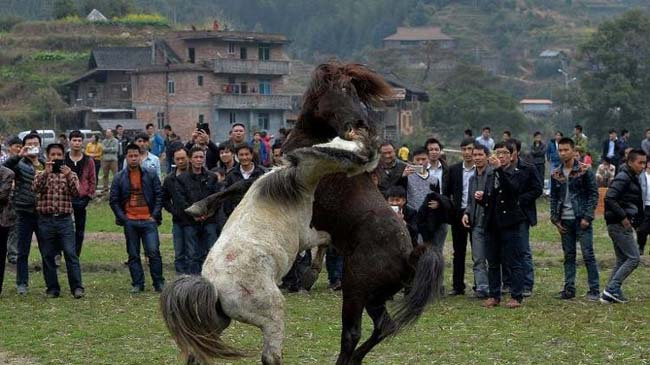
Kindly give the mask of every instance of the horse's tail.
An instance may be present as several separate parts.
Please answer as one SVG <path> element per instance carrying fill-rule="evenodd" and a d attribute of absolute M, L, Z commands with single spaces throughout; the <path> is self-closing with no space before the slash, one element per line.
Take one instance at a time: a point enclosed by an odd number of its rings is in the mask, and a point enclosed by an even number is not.
<path fill-rule="evenodd" d="M 184 275 L 177 278 L 171 283 L 165 286 L 160 298 L 161 312 L 168 329 L 179 347 L 184 360 L 193 359 L 203 364 L 211 363 L 211 359 L 218 358 L 232 360 L 244 357 L 244 353 L 225 344 L 220 337 L 221 333 L 230 323 L 230 319 L 220 308 L 217 291 L 211 283 L 201 276 L 196 275 L 192 276 Z"/>
<path fill-rule="evenodd" d="M 441 254 L 430 243 L 426 243 L 415 248 L 410 255 L 409 260 L 415 267 L 414 276 L 408 293 L 403 300 L 398 304 L 394 313 L 394 320 L 395 326 L 389 335 L 393 335 L 397 333 L 401 330 L 413 324 L 425 310 L 428 304 L 441 294 L 442 286 L 442 279 L 444 263 Z"/>

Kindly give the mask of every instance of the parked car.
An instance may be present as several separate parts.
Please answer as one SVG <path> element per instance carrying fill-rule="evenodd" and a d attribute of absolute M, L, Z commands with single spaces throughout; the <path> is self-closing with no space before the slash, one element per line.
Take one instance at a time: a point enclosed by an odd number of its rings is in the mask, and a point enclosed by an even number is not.
<path fill-rule="evenodd" d="M 89 142 L 91 137 L 94 135 L 98 135 L 100 139 L 101 139 L 103 135 L 101 131 L 95 131 L 87 129 L 83 129 L 79 130 L 81 132 L 83 136 L 83 142 L 84 146 Z M 72 130 L 67 130 L 66 132 L 66 136 L 70 136 L 69 135 Z"/>
<path fill-rule="evenodd" d="M 37 130 L 37 133 L 40 135 L 41 139 L 41 144 L 43 148 L 46 148 L 48 145 L 56 142 L 56 135 L 54 131 L 55 130 Z M 18 134 L 18 138 L 22 139 L 32 131 L 29 130 L 27 131 L 23 131 Z"/>

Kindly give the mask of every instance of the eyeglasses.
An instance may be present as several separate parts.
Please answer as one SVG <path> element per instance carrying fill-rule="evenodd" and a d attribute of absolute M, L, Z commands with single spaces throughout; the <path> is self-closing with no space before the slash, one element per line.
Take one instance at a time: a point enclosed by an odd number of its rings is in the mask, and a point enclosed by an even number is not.
<path fill-rule="evenodd" d="M 508 151 L 497 151 L 494 153 L 498 156 L 506 156 L 512 154 Z"/>

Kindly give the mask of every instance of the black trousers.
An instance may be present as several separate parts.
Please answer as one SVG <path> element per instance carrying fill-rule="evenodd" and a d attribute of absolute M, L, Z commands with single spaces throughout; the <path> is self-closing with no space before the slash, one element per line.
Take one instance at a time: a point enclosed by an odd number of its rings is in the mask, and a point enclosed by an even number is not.
<path fill-rule="evenodd" d="M 8 235 L 11 227 L 4 227 L 0 226 L 0 293 L 2 293 L 3 284 L 6 260 Z"/>
<path fill-rule="evenodd" d="M 650 235 L 650 206 L 645 206 L 644 213 L 644 219 L 637 232 L 637 242 L 639 246 L 639 250 L 641 255 L 643 255 L 647 240 L 648 235 Z"/>
<path fill-rule="evenodd" d="M 465 270 L 465 261 L 467 250 L 468 240 L 470 233 L 470 231 L 462 225 L 459 216 L 451 226 L 453 246 L 453 271 L 452 278 L 453 282 L 452 286 L 455 292 L 464 292 L 466 287 L 464 282 Z"/>

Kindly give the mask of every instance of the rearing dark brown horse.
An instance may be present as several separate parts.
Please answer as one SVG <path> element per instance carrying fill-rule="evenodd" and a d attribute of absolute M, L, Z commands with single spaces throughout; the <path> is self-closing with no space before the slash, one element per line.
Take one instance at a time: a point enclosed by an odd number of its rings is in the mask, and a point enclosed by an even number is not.
<path fill-rule="evenodd" d="M 378 343 L 416 320 L 439 291 L 438 284 L 443 264 L 439 255 L 427 244 L 413 250 L 407 229 L 394 213 L 366 173 L 349 179 L 342 173 L 323 178 L 316 192 L 312 221 L 316 229 L 327 231 L 332 237 L 332 243 L 344 257 L 341 351 L 336 364 L 360 364 L 367 353 Z M 364 129 L 377 141 L 374 121 L 370 118 L 369 108 L 392 94 L 390 86 L 378 75 L 361 65 L 331 62 L 317 67 L 313 74 L 311 84 L 305 94 L 302 110 L 296 125 L 286 139 L 283 145 L 285 151 L 328 141 L 337 136 L 350 140 L 353 130 Z M 374 329 L 371 335 L 361 346 L 357 347 L 361 334 L 362 315 L 364 307 L 373 321 Z M 385 302 L 405 286 L 410 286 L 409 294 L 397 304 L 393 319 L 387 311 Z"/>

